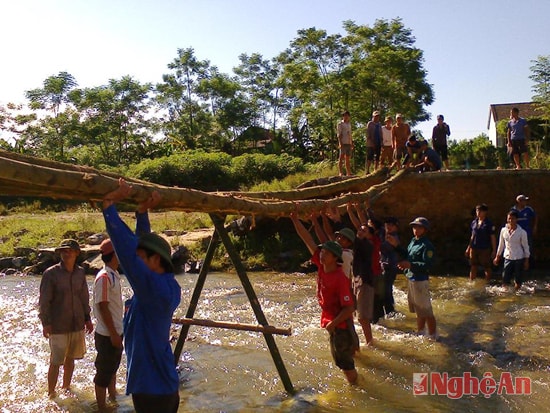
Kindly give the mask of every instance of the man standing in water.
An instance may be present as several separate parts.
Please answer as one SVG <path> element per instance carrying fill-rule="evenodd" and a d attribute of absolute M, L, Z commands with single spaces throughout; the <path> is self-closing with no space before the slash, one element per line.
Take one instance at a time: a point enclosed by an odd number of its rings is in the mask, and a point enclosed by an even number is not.
<path fill-rule="evenodd" d="M 427 239 L 426 234 L 429 229 L 429 221 L 424 217 L 417 217 L 410 223 L 414 236 L 407 248 L 407 260 L 400 261 L 397 265 L 404 273 L 409 280 L 408 287 L 408 294 L 409 310 L 417 315 L 417 332 L 423 335 L 427 324 L 428 330 L 428 334 L 430 338 L 436 339 L 436 321 L 432 308 L 429 287 L 429 273 L 434 257 L 434 248 L 431 242 Z M 388 238 L 390 243 L 395 241 Z"/>
<path fill-rule="evenodd" d="M 54 398 L 60 368 L 63 364 L 63 377 L 62 388 L 69 391 L 74 370 L 74 360 L 83 358 L 86 351 L 85 336 L 84 329 L 88 333 L 94 331 L 90 316 L 89 295 L 84 269 L 76 263 L 80 252 L 80 247 L 77 241 L 72 239 L 65 239 L 55 251 L 61 255 L 61 262 L 48 268 L 44 273 L 41 280 L 39 302 L 39 316 L 43 329 L 43 336 L 48 339 L 51 353 L 47 377 L 48 383 L 48 395 Z"/>
<path fill-rule="evenodd" d="M 181 299 L 181 289 L 174 276 L 174 268 L 171 259 L 171 248 L 167 241 L 158 235 L 151 232 L 147 211 L 160 203 L 160 194 L 153 192 L 150 198 L 140 204 L 136 213 L 136 235 L 132 232 L 119 216 L 114 204 L 130 195 L 132 188 L 121 178 L 117 189 L 105 195 L 103 201 L 103 213 L 107 229 L 121 266 L 135 295 L 127 303 L 128 310 L 124 318 L 124 341 L 127 358 L 127 395 L 131 393 L 136 413 L 177 413 L 179 402 L 179 381 L 169 337 L 173 314 Z"/>
<path fill-rule="evenodd" d="M 99 412 L 106 410 L 106 394 L 108 389 L 110 400 L 116 400 L 116 373 L 120 364 L 123 348 L 122 339 L 123 327 L 122 323 L 123 315 L 123 306 L 120 279 L 118 271 L 119 263 L 110 239 L 105 239 L 100 246 L 101 257 L 105 265 L 97 274 L 94 284 L 94 313 L 97 321 L 94 339 L 97 352 L 95 363 L 96 373 L 94 379 L 96 399 Z"/>
<path fill-rule="evenodd" d="M 356 384 L 358 377 L 355 367 L 353 356 L 355 344 L 353 334 L 348 325 L 349 320 L 353 321 L 353 313 L 355 309 L 354 301 L 351 295 L 350 282 L 344 273 L 339 263 L 342 257 L 342 247 L 335 241 L 330 240 L 318 246 L 311 235 L 298 218 L 297 213 L 292 213 L 290 217 L 298 234 L 301 238 L 312 255 L 312 261 L 318 267 L 317 288 L 317 297 L 322 310 L 321 317 L 321 327 L 325 328 L 330 336 L 330 348 L 335 363 L 343 372 L 349 384 Z"/>

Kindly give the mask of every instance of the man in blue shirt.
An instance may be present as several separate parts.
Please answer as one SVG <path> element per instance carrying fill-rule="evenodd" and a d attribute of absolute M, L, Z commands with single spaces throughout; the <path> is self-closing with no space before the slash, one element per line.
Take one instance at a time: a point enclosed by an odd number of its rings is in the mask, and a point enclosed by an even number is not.
<path fill-rule="evenodd" d="M 485 204 L 476 205 L 476 218 L 472 221 L 470 226 L 471 230 L 471 236 L 465 252 L 466 257 L 470 260 L 470 280 L 474 280 L 477 276 L 477 269 L 479 265 L 484 268 L 486 280 L 490 280 L 492 273 L 492 261 L 494 260 L 496 251 L 496 243 L 495 226 L 487 217 L 489 207 Z"/>
<path fill-rule="evenodd" d="M 136 214 L 136 233 L 135 235 L 121 219 L 114 204 L 130 195 L 132 188 L 121 177 L 119 187 L 106 195 L 103 200 L 103 213 L 107 230 L 124 273 L 134 293 L 133 297 L 127 301 L 127 311 L 124 318 L 124 345 L 127 357 L 127 394 L 132 394 L 135 411 L 139 413 L 144 412 L 173 413 L 177 412 L 179 403 L 179 381 L 169 337 L 173 314 L 181 299 L 181 289 L 174 276 L 170 244 L 160 236 L 151 232 L 147 211 L 160 203 L 160 194 L 154 191 L 150 198 L 139 204 Z"/>
<path fill-rule="evenodd" d="M 529 248 L 531 253 L 530 258 L 530 266 L 532 267 L 534 262 L 533 245 L 533 237 L 537 231 L 537 225 L 538 219 L 534 209 L 528 205 L 529 197 L 523 194 L 521 194 L 516 197 L 516 204 L 510 209 L 517 212 L 518 216 L 517 224 L 521 227 L 526 231 L 528 240 Z"/>
<path fill-rule="evenodd" d="M 519 109 L 515 107 L 510 111 L 510 120 L 507 125 L 507 146 L 512 155 L 516 168 L 517 169 L 521 169 L 520 160 L 520 155 L 523 154 L 525 168 L 529 169 L 529 163 L 528 142 L 530 135 L 530 131 L 526 120 L 519 117 Z"/>
<path fill-rule="evenodd" d="M 440 157 L 438 153 L 433 149 L 429 147 L 426 140 L 420 140 L 420 147 L 421 151 L 420 158 L 422 162 L 414 166 L 420 169 L 420 172 L 440 171 L 442 167 L 442 162 Z"/>

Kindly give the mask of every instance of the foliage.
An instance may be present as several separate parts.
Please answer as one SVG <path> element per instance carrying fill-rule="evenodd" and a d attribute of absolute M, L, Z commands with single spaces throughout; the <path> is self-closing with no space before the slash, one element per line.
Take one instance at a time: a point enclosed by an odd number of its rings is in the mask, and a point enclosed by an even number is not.
<path fill-rule="evenodd" d="M 453 165 L 462 169 L 493 169 L 498 166 L 507 167 L 501 164 L 502 160 L 499 161 L 499 153 L 503 150 L 499 150 L 492 145 L 487 134 L 482 134 L 470 140 L 465 140 L 457 141 L 452 139 L 449 143 L 449 158 Z"/>
<path fill-rule="evenodd" d="M 305 168 L 302 160 L 286 154 L 278 155 L 249 154 L 245 154 L 232 159 L 232 173 L 236 181 L 243 187 L 248 187 L 263 181 L 268 182 L 278 179 L 282 179 L 289 175 L 295 174 L 299 172 L 304 172 Z"/>
<path fill-rule="evenodd" d="M 532 90 L 534 91 L 533 100 L 535 103 L 539 118 L 543 121 L 544 135 L 543 135 L 546 139 L 550 138 L 548 132 L 550 124 L 550 56 L 538 56 L 536 60 L 530 61 L 534 64 L 530 67 L 532 73 L 529 77 L 534 83 Z"/>

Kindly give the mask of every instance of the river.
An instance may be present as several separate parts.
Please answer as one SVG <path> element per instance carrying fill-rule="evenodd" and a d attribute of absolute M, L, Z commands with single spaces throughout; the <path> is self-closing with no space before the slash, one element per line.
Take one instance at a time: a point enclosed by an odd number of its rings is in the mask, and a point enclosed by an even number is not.
<path fill-rule="evenodd" d="M 371 348 L 362 347 L 355 364 L 361 376 L 358 386 L 349 386 L 341 373 L 332 363 L 325 331 L 319 328 L 319 310 L 315 297 L 315 278 L 313 274 L 285 274 L 262 272 L 249 275 L 270 325 L 292 329 L 291 337 L 276 336 L 276 342 L 297 393 L 293 396 L 286 395 L 262 334 L 191 326 L 180 364 L 181 412 L 412 412 L 545 412 L 550 404 L 550 278 L 528 281 L 518 293 L 496 285 L 488 285 L 481 279 L 472 284 L 466 277 L 436 276 L 431 278 L 432 297 L 440 338 L 437 342 L 414 334 L 415 317 L 407 311 L 405 278 L 401 275 L 396 282 L 396 307 L 403 314 L 373 327 L 375 346 Z M 51 400 L 46 396 L 46 377 L 49 353 L 47 342 L 42 336 L 37 314 L 37 306 L 40 278 L 29 276 L 5 276 L 0 278 L 0 412 L 92 412 L 96 410 L 92 381 L 95 355 L 92 335 L 88 336 L 88 354 L 76 363 L 71 394 L 61 394 Z M 194 317 L 214 320 L 257 324 L 236 273 L 210 273 Z M 182 287 L 182 304 L 175 316 L 184 317 L 197 275 L 183 274 L 176 276 Z M 430 385 L 425 388 L 427 395 L 413 395 L 413 373 L 427 373 Z M 130 396 L 120 395 L 113 412 L 133 412 Z M 125 359 L 117 381 L 119 391 L 124 392 Z M 465 383 L 478 395 L 460 391 L 460 385 Z M 124 283 L 124 296 L 129 297 L 130 289 Z M 179 327 L 174 327 L 173 336 L 177 337 Z M 88 277 L 90 287 L 94 278 Z"/>

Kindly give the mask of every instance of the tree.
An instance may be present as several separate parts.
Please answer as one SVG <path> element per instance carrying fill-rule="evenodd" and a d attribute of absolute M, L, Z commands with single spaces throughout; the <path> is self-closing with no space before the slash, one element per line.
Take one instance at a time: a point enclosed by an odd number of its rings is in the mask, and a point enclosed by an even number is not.
<path fill-rule="evenodd" d="M 550 120 L 550 56 L 538 56 L 536 60 L 530 61 L 534 64 L 530 68 L 532 73 L 529 77 L 534 83 L 532 89 L 534 93 L 532 98 L 535 103 L 536 109 L 539 115 L 538 117 L 543 120 L 544 138 L 549 139 L 548 131 Z"/>

